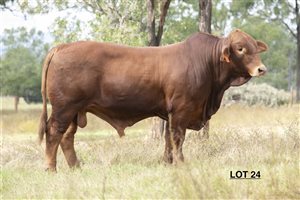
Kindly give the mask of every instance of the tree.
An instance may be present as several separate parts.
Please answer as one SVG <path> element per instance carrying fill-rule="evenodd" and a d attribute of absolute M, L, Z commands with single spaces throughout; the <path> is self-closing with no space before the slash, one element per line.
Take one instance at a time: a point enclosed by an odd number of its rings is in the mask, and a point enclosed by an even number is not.
<path fill-rule="evenodd" d="M 143 1 L 119 0 L 87 1 L 89 0 L 59 1 L 55 1 L 51 4 L 37 0 L 25 0 L 21 2 L 18 2 L 19 6 L 24 13 L 33 14 L 48 13 L 54 10 L 65 11 L 68 15 L 56 18 L 51 30 L 55 39 L 55 43 L 59 43 L 90 39 L 101 41 L 111 41 L 115 43 L 119 43 L 131 45 L 143 45 L 147 44 L 146 34 L 146 24 L 147 22 L 145 14 L 146 10 L 146 6 Z M 83 21 L 82 16 L 77 13 L 81 13 L 86 16 L 89 15 L 89 20 Z"/>
<path fill-rule="evenodd" d="M 147 0 L 147 4 L 148 18 L 147 22 L 148 36 L 148 42 L 149 46 L 159 46 L 161 42 L 161 39 L 163 34 L 163 30 L 165 22 L 165 20 L 169 7 L 171 0 L 163 0 L 160 5 L 160 10 L 158 27 L 157 32 L 156 34 L 155 10 L 155 0 Z"/>
<path fill-rule="evenodd" d="M 149 45 L 147 28 L 148 19 L 146 14 L 148 2 L 133 0 L 114 0 L 92 1 L 83 0 L 65 1 L 55 1 L 52 5 L 45 2 L 36 0 L 25 0 L 17 3 L 24 13 L 33 14 L 48 13 L 55 10 L 65 11 L 68 15 L 56 19 L 51 29 L 55 39 L 55 43 L 68 42 L 77 40 L 88 39 L 103 41 L 109 41 L 136 46 Z M 153 10 L 155 21 L 155 36 L 153 41 L 160 38 L 160 42 L 164 44 L 168 44 L 181 41 L 191 34 L 198 30 L 196 25 L 198 5 L 194 0 L 175 0 L 171 1 L 161 0 L 153 0 Z M 81 15 L 77 13 L 90 14 L 90 20 L 83 21 Z M 168 18 L 168 24 L 163 23 L 166 17 Z M 159 13 L 167 12 L 165 17 Z M 162 35 L 162 30 L 166 31 Z M 160 20 L 162 20 L 160 25 Z"/>
<path fill-rule="evenodd" d="M 7 5 L 7 3 L 11 2 L 11 3 L 15 1 L 13 0 L 0 0 L 0 9 L 3 10 L 8 10 L 12 11 Z"/>
<path fill-rule="evenodd" d="M 148 40 L 148 45 L 151 46 L 159 46 L 161 42 L 161 39 L 163 34 L 163 30 L 165 22 L 165 18 L 166 18 L 170 3 L 171 0 L 165 0 L 161 2 L 160 7 L 159 19 L 157 33 L 156 30 L 156 19 L 155 4 L 157 4 L 157 1 L 153 0 L 147 0 L 147 11 L 148 15 L 147 20 Z M 152 125 L 154 129 L 160 129 L 158 130 L 153 130 L 156 132 L 154 133 L 159 133 L 162 137 L 164 130 L 165 124 L 165 120 L 159 119 L 161 120 L 154 120 Z"/>
<path fill-rule="evenodd" d="M 296 101 L 299 102 L 300 102 L 300 20 L 299 9 L 299 5 L 298 0 L 296 0 L 295 3 L 294 12 L 296 16 L 296 20 L 297 26 L 296 31 L 297 49 L 297 80 L 296 85 L 297 89 L 296 96 Z M 291 31 L 293 30 L 291 29 L 290 29 L 293 36 L 295 36 L 295 33 Z"/>
<path fill-rule="evenodd" d="M 1 39 L 1 44 L 4 48 L 3 49 L 3 56 L 1 56 L 1 63 L 0 67 L 1 81 L 0 85 L 1 87 L 1 95 L 10 95 L 15 96 L 15 109 L 17 112 L 18 108 L 19 97 L 23 97 L 28 102 L 34 102 L 41 101 L 40 90 L 40 77 L 42 61 L 43 57 L 45 53 L 48 49 L 48 45 L 43 43 L 43 34 L 35 29 L 31 29 L 29 32 L 23 27 L 15 29 L 6 29 L 2 38 Z"/>
<path fill-rule="evenodd" d="M 212 4 L 211 0 L 199 0 L 199 31 L 205 32 L 207 33 L 211 33 L 211 27 L 212 9 Z M 209 138 L 209 121 L 207 121 L 204 126 L 203 129 L 203 137 L 207 139 Z M 200 134 L 199 132 L 198 134 Z"/>
<path fill-rule="evenodd" d="M 212 4 L 211 0 L 199 0 L 199 30 L 203 32 L 210 33 L 211 33 L 211 26 Z"/>
<path fill-rule="evenodd" d="M 163 44 L 172 44 L 174 43 L 183 41 L 185 39 L 190 35 L 198 31 L 198 26 L 197 28 L 196 23 L 198 19 L 197 4 L 195 4 L 195 1 L 189 0 L 181 1 L 183 0 L 176 0 L 171 3 L 168 11 L 167 22 L 168 22 L 164 27 L 164 33 L 162 37 L 163 38 L 161 42 Z"/>
<path fill-rule="evenodd" d="M 217 35 L 225 35 L 225 32 L 228 27 L 231 27 L 231 23 L 232 19 L 230 17 L 230 11 L 228 7 L 227 8 L 228 1 L 216 0 L 214 0 L 212 6 L 212 11 L 211 26 L 212 32 Z"/>

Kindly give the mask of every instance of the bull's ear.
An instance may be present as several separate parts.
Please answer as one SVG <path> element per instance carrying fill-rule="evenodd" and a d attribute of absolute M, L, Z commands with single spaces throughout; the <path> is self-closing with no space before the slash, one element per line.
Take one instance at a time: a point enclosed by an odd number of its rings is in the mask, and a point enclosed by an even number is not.
<path fill-rule="evenodd" d="M 230 43 L 231 43 L 229 39 L 226 39 L 228 40 L 224 42 L 222 49 L 220 60 L 221 62 L 225 62 L 229 63 L 230 61 Z"/>
<path fill-rule="evenodd" d="M 258 48 L 258 53 L 260 53 L 268 50 L 268 46 L 263 42 L 258 40 L 255 42 L 257 42 Z"/>

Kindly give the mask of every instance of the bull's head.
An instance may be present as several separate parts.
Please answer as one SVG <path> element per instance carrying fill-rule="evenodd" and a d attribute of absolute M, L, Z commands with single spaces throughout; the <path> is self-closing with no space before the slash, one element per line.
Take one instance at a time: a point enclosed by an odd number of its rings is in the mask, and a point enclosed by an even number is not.
<path fill-rule="evenodd" d="M 259 53 L 266 51 L 268 48 L 264 42 L 253 39 L 251 36 L 240 30 L 236 30 L 231 32 L 227 38 L 225 38 L 222 48 L 221 57 L 220 56 L 221 61 L 229 64 L 233 69 L 233 71 L 245 77 L 249 76 L 249 80 L 252 77 L 264 75 L 266 73 L 267 69 L 263 63 L 262 63 L 260 58 Z M 231 85 L 241 85 L 238 83 L 234 83 Z"/>

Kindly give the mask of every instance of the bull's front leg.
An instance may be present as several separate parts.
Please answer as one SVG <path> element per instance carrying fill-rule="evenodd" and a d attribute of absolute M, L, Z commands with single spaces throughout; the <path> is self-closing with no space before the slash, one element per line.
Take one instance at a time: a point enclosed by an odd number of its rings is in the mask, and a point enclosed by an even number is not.
<path fill-rule="evenodd" d="M 169 126 L 169 122 L 166 123 L 165 140 L 165 145 L 164 160 L 166 163 L 170 163 L 170 165 L 173 161 L 173 156 L 172 152 L 173 146 L 171 140 L 171 136 Z"/>
<path fill-rule="evenodd" d="M 183 155 L 182 148 L 185 138 L 185 129 L 178 127 L 174 127 L 176 128 L 171 129 L 171 142 L 173 147 L 172 150 L 173 158 L 173 162 L 176 164 L 184 161 L 184 157 Z"/>

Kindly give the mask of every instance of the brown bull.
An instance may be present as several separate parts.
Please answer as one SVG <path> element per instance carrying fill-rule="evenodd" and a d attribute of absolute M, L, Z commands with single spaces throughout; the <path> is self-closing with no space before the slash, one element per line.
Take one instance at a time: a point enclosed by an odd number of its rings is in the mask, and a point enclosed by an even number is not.
<path fill-rule="evenodd" d="M 41 141 L 46 132 L 46 160 L 48 169 L 55 170 L 57 150 L 60 144 L 70 168 L 79 165 L 74 148 L 74 135 L 78 126 L 84 128 L 87 123 L 86 113 L 89 112 L 108 122 L 111 126 L 115 128 L 120 136 L 124 136 L 124 129 L 145 118 L 156 116 L 168 121 L 165 137 L 165 144 L 164 161 L 171 163 L 175 161 L 183 161 L 182 147 L 185 137 L 186 129 L 200 130 L 203 126 L 219 108 L 225 90 L 232 86 L 238 86 L 245 83 L 254 76 L 260 76 L 266 72 L 266 68 L 260 60 L 259 53 L 267 50 L 267 45 L 260 41 L 254 40 L 251 36 L 239 30 L 230 33 L 228 37 L 222 38 L 203 33 L 194 34 L 182 42 L 162 47 L 153 47 L 137 48 L 112 44 L 87 41 L 60 45 L 52 49 L 46 57 L 43 68 L 42 83 L 43 111 L 40 122 L 39 136 Z M 47 116 L 46 93 L 52 106 L 52 114 L 47 122 Z"/>

